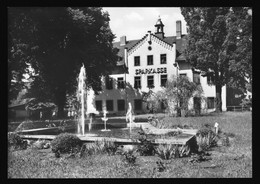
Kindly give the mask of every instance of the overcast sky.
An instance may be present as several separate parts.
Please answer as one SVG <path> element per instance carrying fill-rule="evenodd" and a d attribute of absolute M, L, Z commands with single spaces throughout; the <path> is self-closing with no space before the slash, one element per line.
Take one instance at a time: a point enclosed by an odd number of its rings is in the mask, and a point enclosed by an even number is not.
<path fill-rule="evenodd" d="M 182 15 L 179 7 L 164 7 L 166 8 L 161 7 L 157 8 L 158 7 L 147 7 L 149 8 L 141 7 L 140 8 L 136 7 L 132 8 L 128 7 L 127 8 L 123 7 L 122 8 L 118 7 L 113 8 L 111 7 L 104 7 L 103 10 L 108 12 L 110 16 L 110 26 L 113 32 L 116 36 L 115 41 L 119 41 L 121 36 L 126 36 L 127 40 L 141 39 L 149 30 L 153 33 L 155 32 L 155 25 L 160 15 L 162 21 L 164 25 L 164 30 L 165 36 L 176 36 L 176 20 L 182 20 L 182 34 L 186 34 L 186 23 Z"/>

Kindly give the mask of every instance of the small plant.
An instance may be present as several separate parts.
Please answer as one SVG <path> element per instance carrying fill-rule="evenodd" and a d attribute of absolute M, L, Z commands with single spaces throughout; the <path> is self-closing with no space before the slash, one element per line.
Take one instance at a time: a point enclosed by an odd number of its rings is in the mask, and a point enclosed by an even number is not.
<path fill-rule="evenodd" d="M 49 141 L 38 139 L 40 140 L 38 140 L 32 144 L 32 147 L 38 149 L 48 149 L 50 146 L 50 142 Z"/>
<path fill-rule="evenodd" d="M 82 157 L 86 155 L 88 155 L 99 154 L 100 152 L 100 148 L 98 142 L 93 142 L 95 143 L 89 143 L 83 144 L 80 150 L 80 157 Z"/>
<path fill-rule="evenodd" d="M 174 137 L 182 133 L 182 131 L 180 130 L 176 131 L 172 131 L 167 133 L 166 136 L 173 137 Z"/>
<path fill-rule="evenodd" d="M 102 143 L 102 151 L 108 154 L 109 155 L 114 155 L 116 152 L 118 147 L 114 142 L 103 140 Z"/>
<path fill-rule="evenodd" d="M 202 128 L 204 129 L 200 129 L 196 135 L 196 138 L 199 149 L 198 151 L 205 151 L 212 147 L 217 146 L 218 137 L 217 136 L 211 129 L 207 128 Z"/>
<path fill-rule="evenodd" d="M 71 149 L 73 149 L 77 147 L 81 147 L 82 145 L 82 141 L 75 135 L 67 133 L 62 133 L 64 134 L 60 134 L 51 141 L 51 144 L 52 150 L 55 154 L 58 150 L 61 153 L 70 153 Z"/>
<path fill-rule="evenodd" d="M 222 145 L 224 146 L 228 146 L 226 147 L 230 146 L 229 136 L 228 138 L 228 136 L 224 136 L 221 140 L 222 140 Z"/>
<path fill-rule="evenodd" d="M 181 145 L 183 146 L 179 147 L 179 151 L 180 157 L 182 157 L 189 156 L 191 152 L 190 145 L 184 144 L 186 145 Z"/>
<path fill-rule="evenodd" d="M 165 159 L 163 160 L 168 160 L 172 158 L 178 158 L 180 157 L 179 148 L 178 150 L 178 145 L 170 144 L 161 144 L 157 147 L 156 152 L 160 158 Z"/>
<path fill-rule="evenodd" d="M 18 134 L 13 132 L 9 132 L 8 135 L 8 146 L 9 148 L 13 147 L 15 149 L 26 149 L 27 147 L 27 141 L 22 140 L 22 139 Z"/>
<path fill-rule="evenodd" d="M 140 154 L 142 156 L 151 156 L 155 154 L 155 149 L 152 141 L 151 141 L 147 139 L 147 135 L 145 133 L 141 128 L 139 132 L 139 138 L 138 140 L 142 143 L 138 145 L 137 150 Z"/>
<path fill-rule="evenodd" d="M 157 167 L 154 169 L 157 170 L 158 172 L 162 172 L 166 170 L 166 168 L 164 164 L 161 160 L 157 161 L 156 160 Z"/>
<path fill-rule="evenodd" d="M 137 156 L 135 155 L 135 151 L 131 150 L 131 151 L 124 152 L 123 154 L 125 158 L 125 161 L 129 164 L 135 164 Z"/>
<path fill-rule="evenodd" d="M 191 160 L 190 158 L 189 162 L 194 163 L 196 163 L 197 161 L 197 163 L 205 161 L 211 160 L 210 155 L 209 153 L 202 152 L 198 154 L 192 154 L 191 156 Z"/>

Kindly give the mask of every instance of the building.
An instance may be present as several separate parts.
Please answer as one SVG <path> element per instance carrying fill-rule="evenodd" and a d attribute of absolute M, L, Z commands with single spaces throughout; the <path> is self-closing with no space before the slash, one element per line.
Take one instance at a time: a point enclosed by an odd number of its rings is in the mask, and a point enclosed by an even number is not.
<path fill-rule="evenodd" d="M 38 102 L 40 103 L 34 102 L 36 101 L 35 98 L 27 98 L 25 99 L 24 99 L 18 103 L 9 105 L 8 108 L 8 120 L 11 121 L 29 120 L 44 119 L 48 119 L 52 118 L 52 114 L 56 107 L 57 106 L 53 103 L 44 103 Z"/>
<path fill-rule="evenodd" d="M 174 75 L 186 76 L 193 81 L 201 84 L 204 91 L 204 95 L 207 99 L 205 103 L 200 104 L 202 108 L 208 111 L 215 109 L 214 105 L 215 93 L 215 86 L 209 85 L 211 81 L 209 77 L 203 77 L 200 72 L 193 70 L 191 66 L 186 61 L 183 52 L 186 42 L 186 35 L 182 35 L 181 25 L 181 21 L 176 21 L 176 36 L 166 36 L 163 29 L 164 25 L 159 17 L 155 25 L 155 32 L 148 31 L 141 39 L 135 40 L 127 40 L 126 36 L 122 36 L 119 42 L 114 42 L 114 47 L 118 48 L 119 50 L 120 61 L 118 61 L 117 66 L 108 78 L 102 78 L 103 82 L 102 91 L 94 97 L 94 105 L 97 111 L 101 111 L 105 109 L 111 114 L 125 115 L 126 110 L 129 102 L 131 103 L 135 113 L 148 113 L 146 105 L 142 100 L 143 94 L 151 89 L 155 92 L 162 90 L 165 85 L 166 81 L 170 79 Z M 226 112 L 226 88 L 225 85 L 222 89 L 222 110 Z M 191 99 L 189 109 L 193 109 L 196 99 Z M 160 111 L 164 110 L 163 104 Z"/>

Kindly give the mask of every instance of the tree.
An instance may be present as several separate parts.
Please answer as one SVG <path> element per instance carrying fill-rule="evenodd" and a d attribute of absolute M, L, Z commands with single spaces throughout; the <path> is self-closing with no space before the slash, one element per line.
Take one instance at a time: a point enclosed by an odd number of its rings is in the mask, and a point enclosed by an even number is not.
<path fill-rule="evenodd" d="M 222 111 L 221 92 L 222 87 L 225 85 L 233 86 L 245 89 L 246 83 L 248 83 L 248 76 L 251 77 L 252 71 L 251 61 L 252 51 L 251 34 L 252 17 L 248 12 L 249 8 L 212 7 L 208 8 L 206 7 L 200 8 L 196 7 L 190 8 L 181 7 L 181 12 L 187 22 L 188 28 L 188 39 L 187 46 L 185 51 L 186 59 L 194 68 L 199 69 L 207 76 L 212 76 L 212 84 L 216 86 L 216 111 Z"/>
<path fill-rule="evenodd" d="M 109 16 L 107 12 L 103 12 L 101 8 L 86 7 L 74 8 L 63 7 L 47 8 L 9 8 L 9 30 L 11 31 L 9 35 L 9 51 L 10 68 L 9 74 L 11 79 L 13 74 L 11 70 L 21 74 L 22 70 L 11 69 L 17 62 L 12 59 L 13 54 L 11 50 L 18 45 L 24 45 L 23 51 L 24 55 L 22 59 L 29 63 L 35 71 L 35 75 L 30 77 L 34 79 L 32 83 L 29 95 L 42 99 L 54 101 L 58 107 L 58 117 L 62 117 L 66 99 L 66 94 L 72 93 L 76 90 L 77 76 L 83 63 L 85 65 L 87 77 L 86 80 L 87 87 L 91 87 L 96 91 L 101 90 L 101 76 L 109 73 L 116 64 L 117 58 L 117 50 L 113 49 L 112 43 L 114 36 L 109 26 Z"/>
<path fill-rule="evenodd" d="M 143 92 L 143 100 L 146 104 L 147 108 L 148 109 L 150 113 L 154 113 L 158 112 L 159 108 L 160 108 L 161 102 L 165 102 L 163 101 L 165 96 L 164 95 L 164 91 L 153 92 L 151 89 L 146 93 L 147 92 Z"/>
<path fill-rule="evenodd" d="M 199 85 L 195 83 L 190 81 L 188 77 L 184 76 L 180 77 L 176 77 L 171 78 L 173 79 L 168 81 L 166 87 L 164 91 L 164 97 L 166 97 L 168 106 L 168 109 L 171 114 L 175 111 L 179 109 L 186 113 L 188 110 L 189 102 L 192 97 L 197 97 L 202 100 L 203 95 L 202 97 L 203 91 L 201 85 Z M 179 116 L 178 112 L 176 116 Z"/>

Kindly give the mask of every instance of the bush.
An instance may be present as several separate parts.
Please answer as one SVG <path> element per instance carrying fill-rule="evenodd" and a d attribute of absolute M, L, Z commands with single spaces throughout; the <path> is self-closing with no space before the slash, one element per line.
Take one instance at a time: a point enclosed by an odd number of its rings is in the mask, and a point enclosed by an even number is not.
<path fill-rule="evenodd" d="M 75 135 L 67 133 L 64 133 L 60 134 L 51 141 L 51 143 L 52 150 L 55 154 L 56 152 L 63 153 L 70 153 L 72 149 L 80 148 L 82 145 L 83 144 L 81 140 Z"/>
<path fill-rule="evenodd" d="M 8 147 L 10 148 L 12 147 L 16 149 L 18 148 L 25 149 L 27 148 L 27 141 L 22 140 L 22 139 L 18 134 L 13 132 L 9 132 L 8 135 Z"/>

